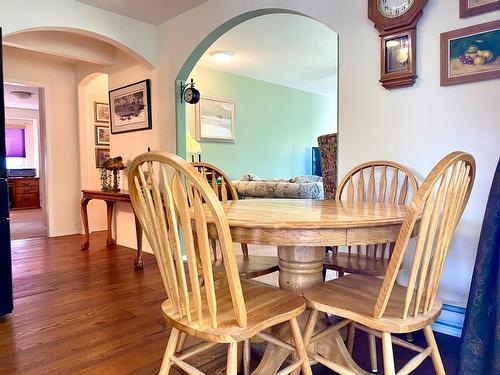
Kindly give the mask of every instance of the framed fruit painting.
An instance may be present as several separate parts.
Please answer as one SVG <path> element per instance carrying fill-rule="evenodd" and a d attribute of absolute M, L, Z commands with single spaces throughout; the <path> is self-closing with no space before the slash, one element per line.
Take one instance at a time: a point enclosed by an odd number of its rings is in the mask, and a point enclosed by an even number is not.
<path fill-rule="evenodd" d="M 500 20 L 489 22 L 465 28 L 443 33 L 441 35 L 441 86 L 473 82 L 490 79 L 500 78 Z"/>

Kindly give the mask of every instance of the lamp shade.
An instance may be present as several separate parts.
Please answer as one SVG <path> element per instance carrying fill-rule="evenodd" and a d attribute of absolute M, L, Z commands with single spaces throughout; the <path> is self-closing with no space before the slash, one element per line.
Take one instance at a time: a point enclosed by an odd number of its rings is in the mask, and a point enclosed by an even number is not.
<path fill-rule="evenodd" d="M 195 154 L 201 153 L 201 147 L 199 143 L 193 138 L 190 132 L 187 132 L 186 135 L 186 148 L 187 152 Z"/>
<path fill-rule="evenodd" d="M 6 157 L 19 157 L 26 158 L 25 135 L 25 129 L 21 128 L 5 128 L 6 148 Z"/>

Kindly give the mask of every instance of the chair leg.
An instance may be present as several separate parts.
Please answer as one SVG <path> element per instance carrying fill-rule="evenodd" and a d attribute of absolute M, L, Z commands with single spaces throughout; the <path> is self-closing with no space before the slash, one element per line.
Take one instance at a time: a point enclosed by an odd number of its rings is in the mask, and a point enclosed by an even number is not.
<path fill-rule="evenodd" d="M 244 258 L 248 258 L 249 254 L 248 253 L 248 245 L 245 243 L 241 243 L 242 253 L 244 257 Z"/>
<path fill-rule="evenodd" d="M 445 375 L 445 370 L 441 358 L 435 338 L 432 329 L 430 325 L 424 327 L 424 334 L 428 345 L 432 347 L 431 358 L 437 375 Z"/>
<path fill-rule="evenodd" d="M 186 338 L 187 338 L 187 334 L 184 332 L 180 332 L 180 333 L 178 341 L 176 348 L 176 352 L 180 352 L 182 351 L 185 344 Z"/>
<path fill-rule="evenodd" d="M 354 343 L 356 329 L 355 325 L 357 324 L 355 322 L 351 322 L 348 327 L 347 338 L 347 349 L 350 355 L 352 355 L 353 351 Z"/>
<path fill-rule="evenodd" d="M 250 362 L 251 358 L 250 345 L 250 341 L 251 340 L 247 339 L 243 342 L 243 374 L 245 375 L 249 375 L 250 373 Z"/>
<path fill-rule="evenodd" d="M 237 371 L 238 363 L 237 365 L 238 349 L 238 343 L 230 343 L 229 345 L 227 357 L 227 363 L 226 374 L 229 375 L 237 375 Z"/>
<path fill-rule="evenodd" d="M 312 309 L 309 316 L 305 326 L 303 336 L 304 344 L 306 348 L 309 346 L 310 340 L 314 332 L 314 328 L 315 328 L 318 317 L 318 315 L 319 311 L 315 309 Z"/>
<path fill-rule="evenodd" d="M 377 373 L 378 371 L 377 357 L 376 340 L 374 335 L 373 334 L 369 334 L 368 333 L 370 358 L 371 368 L 372 373 Z"/>
<path fill-rule="evenodd" d="M 211 244 L 213 255 L 214 260 L 217 260 L 217 240 L 215 239 L 211 239 Z"/>
<path fill-rule="evenodd" d="M 301 331 L 296 318 L 293 318 L 289 320 L 290 325 L 295 344 L 295 347 L 300 360 L 302 361 L 302 373 L 305 375 L 312 375 L 312 371 L 310 365 L 309 360 L 306 349 L 303 339 Z"/>
<path fill-rule="evenodd" d="M 395 375 L 395 369 L 393 353 L 391 334 L 387 332 L 382 332 L 382 346 L 383 350 L 384 370 L 384 375 Z"/>
<path fill-rule="evenodd" d="M 180 332 L 177 328 L 172 328 L 171 332 L 165 353 L 163 359 L 159 373 L 159 375 L 167 375 L 169 372 L 172 364 L 171 357 L 175 352 L 178 344 Z"/>

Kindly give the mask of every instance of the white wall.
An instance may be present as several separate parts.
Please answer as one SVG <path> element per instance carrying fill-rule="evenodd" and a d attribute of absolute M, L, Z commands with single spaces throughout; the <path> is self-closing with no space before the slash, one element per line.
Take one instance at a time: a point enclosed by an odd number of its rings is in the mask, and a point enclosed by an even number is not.
<path fill-rule="evenodd" d="M 499 157 L 500 143 L 500 79 L 444 88 L 439 86 L 439 33 L 500 18 L 499 11 L 463 20 L 458 17 L 458 0 L 430 1 L 419 24 L 418 31 L 417 83 L 412 87 L 391 91 L 384 90 L 379 83 L 379 37 L 367 15 L 367 1 L 334 2 L 327 0 L 304 1 L 294 0 L 257 0 L 250 2 L 242 0 L 212 0 L 161 25 L 159 37 L 159 70 L 160 98 L 162 105 L 159 121 L 169 127 L 168 134 L 175 134 L 174 81 L 185 60 L 203 38 L 224 22 L 247 11 L 263 8 L 284 8 L 301 12 L 324 23 L 339 34 L 339 176 L 355 165 L 370 159 L 393 159 L 407 165 L 421 178 L 426 175 L 438 160 L 450 151 L 460 149 L 471 152 L 476 158 L 478 166 L 476 183 L 468 206 L 457 230 L 443 276 L 441 293 L 447 302 L 464 305 L 466 301 L 482 219 L 494 169 Z M 171 138 L 162 138 L 162 149 L 174 150 Z M 196 25 L 186 33 L 186 24 Z"/>
<path fill-rule="evenodd" d="M 80 186 L 78 130 L 76 124 L 76 91 L 74 66 L 66 63 L 54 60 L 40 54 L 9 48 L 4 48 L 4 74 L 6 82 L 23 83 L 44 88 L 47 102 L 46 113 L 46 135 L 48 148 L 46 152 L 47 164 L 46 177 L 49 194 L 47 204 L 49 236 L 78 233 L 81 227 L 79 213 Z"/>
<path fill-rule="evenodd" d="M 95 148 L 104 146 L 95 146 L 95 125 L 107 125 L 94 122 L 94 102 L 108 103 L 108 78 L 106 74 L 98 75 L 85 85 L 78 84 L 79 119 L 80 170 L 81 178 L 81 189 L 96 190 L 101 190 L 99 169 L 96 168 L 95 155 Z M 89 229 L 91 231 L 106 230 L 106 202 L 99 200 L 91 200 L 88 205 Z"/>
<path fill-rule="evenodd" d="M 100 70 L 108 75 L 108 89 L 112 90 L 146 79 L 151 79 L 152 123 L 152 129 L 119 134 L 111 134 L 110 144 L 111 157 L 122 156 L 124 162 L 127 167 L 134 157 L 146 151 L 149 146 L 153 150 L 160 150 L 160 140 L 168 136 L 164 129 L 168 127 L 158 123 L 158 110 L 161 106 L 158 97 L 157 70 L 153 70 L 123 53 L 117 53 L 116 64 Z M 136 249 L 136 241 L 133 211 L 129 203 L 116 203 L 115 208 L 115 220 L 114 231 L 118 244 Z M 86 64 L 77 67 L 77 80 L 80 81 L 93 71 L 92 66 Z M 127 187 L 127 168 L 121 174 L 121 185 L 126 191 Z M 145 240 L 145 249 L 149 248 Z"/>

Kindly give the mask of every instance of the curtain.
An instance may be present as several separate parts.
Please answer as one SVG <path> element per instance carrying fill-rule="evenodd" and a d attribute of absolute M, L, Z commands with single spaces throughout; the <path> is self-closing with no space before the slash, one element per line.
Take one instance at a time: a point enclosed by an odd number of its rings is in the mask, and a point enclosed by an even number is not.
<path fill-rule="evenodd" d="M 477 375 L 481 374 L 500 375 L 500 280 L 499 276 L 500 268 L 500 159 L 493 179 L 482 227 L 471 285 L 462 335 L 461 353 L 458 373 L 464 375 Z"/>

